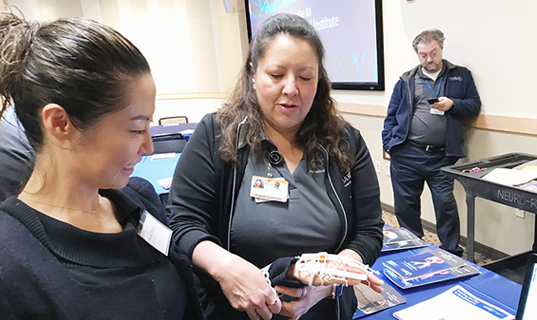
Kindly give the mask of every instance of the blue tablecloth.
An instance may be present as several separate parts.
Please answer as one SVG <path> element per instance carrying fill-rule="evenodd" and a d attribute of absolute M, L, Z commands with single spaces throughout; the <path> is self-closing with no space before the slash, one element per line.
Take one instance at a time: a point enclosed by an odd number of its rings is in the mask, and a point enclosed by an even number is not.
<path fill-rule="evenodd" d="M 521 285 L 479 266 L 471 264 L 481 272 L 481 274 L 473 277 L 459 279 L 459 281 L 454 280 L 421 286 L 415 288 L 401 289 L 397 287 L 386 278 L 382 272 L 384 268 L 382 262 L 388 259 L 398 258 L 420 253 L 424 248 L 417 248 L 417 249 L 398 251 L 390 253 L 384 253 L 375 263 L 371 268 L 381 272 L 381 279 L 396 288 L 407 300 L 407 302 L 374 314 L 358 317 L 358 312 L 353 319 L 381 320 L 390 319 L 395 319 L 392 314 L 397 311 L 411 306 L 440 294 L 452 287 L 459 284 L 468 289 L 472 293 L 481 298 L 515 315 L 522 287 Z M 432 245 L 425 248 L 436 249 L 438 248 Z"/>
<path fill-rule="evenodd" d="M 134 167 L 134 173 L 130 176 L 134 177 L 134 176 L 143 178 L 149 181 L 154 187 L 156 192 L 160 195 L 169 192 L 169 190 L 162 187 L 157 181 L 162 179 L 169 178 L 173 177 L 174 171 L 181 154 L 177 153 L 174 157 L 168 158 L 163 159 L 153 160 L 153 156 L 149 155 L 147 156 L 143 156 L 142 160 Z M 158 157 L 162 157 L 162 155 L 157 155 Z"/>
<path fill-rule="evenodd" d="M 493 272 L 476 265 L 471 264 L 481 272 L 481 274 L 473 277 L 460 279 L 459 281 L 453 280 L 407 289 L 400 289 L 393 285 L 407 300 L 406 303 L 369 315 L 364 316 L 359 318 L 360 319 L 374 320 L 395 319 L 392 314 L 396 311 L 403 309 L 421 302 L 440 294 L 455 285 L 460 284 L 479 297 L 486 300 L 515 315 L 522 286 Z M 132 176 L 138 176 L 150 181 L 159 195 L 169 193 L 169 189 L 165 189 L 156 181 L 163 179 L 172 177 L 177 163 L 180 157 L 180 152 L 173 157 L 156 160 L 152 160 L 152 156 L 144 156 L 141 162 L 136 165 Z M 403 257 L 421 252 L 424 248 L 419 248 L 411 250 L 406 250 L 384 253 L 376 262 L 371 268 L 380 271 L 380 278 L 389 284 L 393 284 L 384 276 L 382 272 L 384 268 L 382 262 L 388 259 Z M 438 247 L 432 245 L 426 248 L 434 249 Z M 358 320 L 358 313 L 353 317 Z"/>

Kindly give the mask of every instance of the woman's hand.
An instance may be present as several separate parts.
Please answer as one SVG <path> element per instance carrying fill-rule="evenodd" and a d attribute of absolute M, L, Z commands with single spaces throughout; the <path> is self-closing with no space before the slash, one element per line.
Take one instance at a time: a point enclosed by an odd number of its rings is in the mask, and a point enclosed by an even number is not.
<path fill-rule="evenodd" d="M 223 291 L 233 308 L 245 311 L 251 319 L 271 319 L 273 313 L 279 313 L 281 308 L 281 302 L 277 295 L 267 282 L 261 271 L 254 265 L 235 255 L 234 257 L 223 263 L 221 272 L 216 279 L 219 283 Z"/>
<path fill-rule="evenodd" d="M 373 273 L 368 273 L 367 280 L 362 281 L 362 283 L 367 284 L 375 291 L 379 293 L 380 293 L 384 290 L 380 286 L 385 283 L 380 279 L 376 277 Z M 344 249 L 339 253 L 339 255 L 345 256 L 363 263 L 362 257 L 352 250 L 348 249 Z"/>
<path fill-rule="evenodd" d="M 369 273 L 368 275 L 368 279 L 366 281 L 362 281 L 362 283 L 367 284 L 375 291 L 378 293 L 380 293 L 384 290 L 381 288 L 381 286 L 385 282 L 375 276 L 373 273 Z"/>
<path fill-rule="evenodd" d="M 290 302 L 282 302 L 282 307 L 279 315 L 286 316 L 290 320 L 296 320 L 306 313 L 316 304 L 321 300 L 331 295 L 332 285 L 324 285 L 326 286 L 310 287 L 306 287 L 298 289 L 279 286 L 274 287 L 278 293 L 297 298 Z"/>
<path fill-rule="evenodd" d="M 272 314 L 276 314 L 280 312 L 282 304 L 275 291 L 267 282 L 260 269 L 244 259 L 225 250 L 211 241 L 202 241 L 195 248 L 193 254 L 193 259 L 196 264 L 208 272 L 214 279 L 218 281 L 226 297 L 229 301 L 232 307 L 238 310 L 245 311 L 252 320 L 264 319 L 267 320 L 272 318 Z"/>

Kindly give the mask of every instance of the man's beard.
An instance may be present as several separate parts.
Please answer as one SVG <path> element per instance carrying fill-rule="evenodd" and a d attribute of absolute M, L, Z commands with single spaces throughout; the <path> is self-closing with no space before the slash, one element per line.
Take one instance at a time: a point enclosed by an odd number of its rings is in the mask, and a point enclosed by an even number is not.
<path fill-rule="evenodd" d="M 423 68 L 427 71 L 433 73 L 439 71 L 439 65 L 432 63 L 431 63 L 427 65 Z"/>

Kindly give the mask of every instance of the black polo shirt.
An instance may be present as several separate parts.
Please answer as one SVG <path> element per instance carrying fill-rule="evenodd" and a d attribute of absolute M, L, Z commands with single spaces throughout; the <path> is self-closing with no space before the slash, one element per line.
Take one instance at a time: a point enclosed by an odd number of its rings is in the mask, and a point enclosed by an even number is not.
<path fill-rule="evenodd" d="M 409 132 L 408 139 L 418 143 L 432 145 L 440 147 L 445 146 L 446 136 L 447 119 L 445 115 L 432 114 L 430 105 L 428 100 L 436 97 L 440 97 L 444 95 L 444 91 L 446 79 L 445 65 L 435 80 L 431 79 L 428 75 L 424 74 L 420 67 L 415 76 L 415 85 L 413 113 Z"/>

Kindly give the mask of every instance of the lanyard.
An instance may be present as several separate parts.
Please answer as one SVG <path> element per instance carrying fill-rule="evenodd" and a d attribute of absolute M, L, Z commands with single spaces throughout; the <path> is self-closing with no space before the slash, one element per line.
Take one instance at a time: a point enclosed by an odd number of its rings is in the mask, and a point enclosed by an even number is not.
<path fill-rule="evenodd" d="M 438 85 L 437 92 L 435 93 L 433 89 L 429 83 L 430 82 L 426 79 L 424 79 L 428 87 L 435 97 L 435 98 L 439 96 L 438 95 L 440 91 L 442 80 L 442 78 L 440 78 Z"/>

